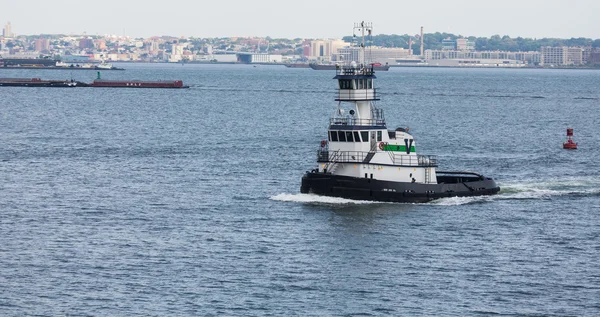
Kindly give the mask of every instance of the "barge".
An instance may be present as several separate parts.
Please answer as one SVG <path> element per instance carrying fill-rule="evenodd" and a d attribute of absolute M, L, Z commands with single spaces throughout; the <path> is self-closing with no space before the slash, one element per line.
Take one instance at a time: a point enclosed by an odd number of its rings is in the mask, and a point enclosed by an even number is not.
<path fill-rule="evenodd" d="M 66 87 L 70 88 L 77 87 L 89 87 L 112 88 L 171 88 L 176 89 L 185 88 L 189 88 L 189 86 L 183 84 L 182 80 L 160 81 L 125 80 L 107 80 L 97 79 L 90 83 L 71 80 L 43 80 L 39 78 L 0 78 L 0 86 L 15 87 Z"/>
<path fill-rule="evenodd" d="M 71 80 L 42 80 L 39 78 L 0 78 L 0 86 L 19 87 L 54 87 L 73 88 L 80 84 L 86 85 L 85 84 Z"/>
<path fill-rule="evenodd" d="M 96 79 L 89 85 L 92 87 L 99 87 L 122 88 L 189 88 L 189 86 L 183 85 L 183 80 L 176 80 L 168 81 L 164 80 L 156 81 L 126 80 L 114 80 Z"/>

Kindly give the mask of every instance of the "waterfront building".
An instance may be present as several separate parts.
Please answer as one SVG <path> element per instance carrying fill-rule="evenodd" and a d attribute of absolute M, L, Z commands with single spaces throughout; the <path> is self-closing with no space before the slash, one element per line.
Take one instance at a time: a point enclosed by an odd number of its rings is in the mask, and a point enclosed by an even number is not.
<path fill-rule="evenodd" d="M 587 61 L 589 64 L 596 65 L 600 65 L 600 49 L 594 49 L 590 51 L 589 56 Z"/>
<path fill-rule="evenodd" d="M 310 56 L 307 57 L 310 59 L 325 61 L 329 61 L 332 59 L 332 55 L 337 52 L 339 48 L 342 48 L 347 45 L 345 41 L 338 39 L 333 40 L 316 40 L 310 41 Z"/>
<path fill-rule="evenodd" d="M 583 64 L 583 49 L 579 47 L 565 47 L 567 46 L 553 47 L 546 46 L 541 48 L 541 60 L 540 65 L 545 66 L 577 66 Z"/>
<path fill-rule="evenodd" d="M 524 65 L 528 64 L 535 65 L 540 63 L 540 52 L 517 52 L 495 51 L 469 51 L 447 50 L 425 50 L 425 60 L 431 64 L 440 64 L 436 61 L 445 60 L 455 60 L 458 67 L 459 66 L 465 66 L 465 64 L 479 64 L 488 66 L 503 65 Z M 446 67 L 451 65 L 442 65 Z M 459 63 L 458 61 L 464 61 Z"/>
<path fill-rule="evenodd" d="M 249 64 L 256 63 L 282 63 L 283 59 L 282 55 L 278 55 L 265 53 L 251 53 L 241 52 L 236 54 L 238 62 L 243 63 Z"/>
<path fill-rule="evenodd" d="M 471 40 L 464 38 L 460 38 L 456 40 L 456 50 L 461 51 L 471 51 L 475 50 L 475 42 Z"/>
<path fill-rule="evenodd" d="M 568 65 L 582 65 L 584 64 L 583 59 L 583 55 L 584 49 L 580 47 L 569 47 L 567 51 L 567 61 Z"/>
<path fill-rule="evenodd" d="M 302 53 L 302 57 L 306 59 L 307 59 L 310 57 L 311 49 L 310 42 L 309 40 L 305 40 L 301 43 Z"/>
<path fill-rule="evenodd" d="M 332 59 L 340 62 L 349 61 L 362 61 L 364 60 L 370 63 L 378 62 L 383 64 L 388 63 L 393 63 L 397 59 L 403 59 L 407 58 L 411 55 L 409 50 L 402 48 L 391 48 L 373 47 L 369 47 L 363 50 L 359 47 L 345 47 L 337 50 L 337 52 Z M 363 51 L 366 56 L 363 56 Z"/>
<path fill-rule="evenodd" d="M 442 50 L 445 51 L 471 51 L 475 50 L 475 42 L 466 38 L 459 38 L 455 40 L 449 38 L 447 39 L 442 40 Z"/>
<path fill-rule="evenodd" d="M 442 50 L 444 51 L 448 51 L 455 50 L 456 48 L 456 42 L 453 40 L 449 38 L 447 39 L 443 39 L 442 42 Z"/>
<path fill-rule="evenodd" d="M 451 67 L 494 67 L 511 68 L 515 68 L 526 67 L 527 63 L 523 61 L 506 59 L 464 59 L 458 58 L 456 59 L 446 59 L 434 60 L 426 61 L 424 65 L 430 66 Z M 417 64 L 416 66 L 421 66 Z"/>

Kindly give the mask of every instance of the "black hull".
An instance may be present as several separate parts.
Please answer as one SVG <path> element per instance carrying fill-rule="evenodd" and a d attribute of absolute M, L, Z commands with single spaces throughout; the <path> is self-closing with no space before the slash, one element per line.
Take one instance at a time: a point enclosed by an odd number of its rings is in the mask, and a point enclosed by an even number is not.
<path fill-rule="evenodd" d="M 357 200 L 414 203 L 423 203 L 441 198 L 492 195 L 499 192 L 500 188 L 493 179 L 474 176 L 438 176 L 439 184 L 428 184 L 395 182 L 335 175 L 316 172 L 305 173 L 302 179 L 301 193 L 311 193 L 320 195 L 345 198 Z"/>

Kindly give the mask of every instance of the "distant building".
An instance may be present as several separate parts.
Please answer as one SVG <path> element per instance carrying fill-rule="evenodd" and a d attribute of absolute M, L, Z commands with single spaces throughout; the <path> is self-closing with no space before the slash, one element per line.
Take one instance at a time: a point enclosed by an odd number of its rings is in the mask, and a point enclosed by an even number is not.
<path fill-rule="evenodd" d="M 541 60 L 540 65 L 545 66 L 577 66 L 583 64 L 583 48 L 560 46 L 562 47 L 551 47 L 547 46 L 545 47 L 541 47 Z"/>
<path fill-rule="evenodd" d="M 332 60 L 332 55 L 337 52 L 339 48 L 343 48 L 347 44 L 342 40 L 339 39 L 335 40 L 315 40 L 310 42 L 310 54 L 309 58 L 314 59 L 328 61 Z"/>
<path fill-rule="evenodd" d="M 270 54 L 262 53 L 237 53 L 237 62 L 249 64 L 256 63 L 281 63 L 283 59 L 281 55 Z"/>
<path fill-rule="evenodd" d="M 396 59 L 403 59 L 410 56 L 410 51 L 403 48 L 392 48 L 370 47 L 365 48 L 365 56 L 363 56 L 361 47 L 348 47 L 346 48 L 340 48 L 335 55 L 334 61 L 345 62 L 349 62 L 353 61 L 359 63 L 365 61 L 368 63 L 373 63 L 377 62 L 382 64 L 395 62 Z"/>
<path fill-rule="evenodd" d="M 79 40 L 79 49 L 85 50 L 86 49 L 93 49 L 94 47 L 94 42 L 91 38 L 87 38 L 87 37 Z"/>
<path fill-rule="evenodd" d="M 184 51 L 186 46 L 186 44 L 172 44 L 171 49 L 171 54 L 168 60 L 170 62 L 179 62 L 183 60 Z"/>
<path fill-rule="evenodd" d="M 9 22 L 4 26 L 3 33 L 3 37 L 8 38 L 13 38 L 14 36 L 14 32 L 13 34 L 12 29 L 11 22 Z"/>
<path fill-rule="evenodd" d="M 569 47 L 567 51 L 567 65 L 584 65 L 583 56 L 584 49 L 580 47 Z"/>
<path fill-rule="evenodd" d="M 447 38 L 449 39 L 446 39 L 442 40 L 442 50 L 447 51 L 456 50 L 456 43 L 454 40 Z"/>
<path fill-rule="evenodd" d="M 149 52 L 152 54 L 156 54 L 159 52 L 160 48 L 160 44 L 158 40 L 153 40 L 149 42 Z M 208 54 L 212 54 L 212 50 L 211 52 Z"/>
<path fill-rule="evenodd" d="M 306 58 L 310 57 L 311 48 L 310 45 L 310 41 L 304 40 L 301 45 L 302 49 L 302 56 Z"/>
<path fill-rule="evenodd" d="M 588 63 L 593 64 L 591 65 L 596 65 L 600 64 L 600 49 L 595 49 L 590 52 L 588 59 Z"/>
<path fill-rule="evenodd" d="M 185 45 L 181 44 L 173 44 L 172 47 L 172 55 L 183 55 L 184 49 L 185 49 Z"/>
<path fill-rule="evenodd" d="M 446 39 L 442 40 L 442 50 L 447 51 L 471 51 L 475 50 L 475 42 L 471 40 L 464 38 L 460 38 L 455 40 L 450 39 Z"/>
<path fill-rule="evenodd" d="M 44 38 L 40 38 L 35 40 L 35 49 L 37 52 L 41 52 L 48 51 L 49 49 L 49 43 L 48 39 Z"/>
<path fill-rule="evenodd" d="M 471 40 L 464 38 L 460 38 L 456 40 L 456 50 L 461 51 L 471 51 L 475 50 L 475 42 Z"/>
<path fill-rule="evenodd" d="M 466 64 L 472 64 L 484 66 L 506 66 L 531 64 L 534 65 L 540 63 L 541 56 L 540 52 L 516 52 L 494 51 L 469 51 L 447 50 L 425 50 L 425 60 L 431 64 L 434 61 L 439 64 L 438 60 L 455 60 L 458 66 L 463 66 Z M 458 61 L 464 61 L 459 63 Z"/>
<path fill-rule="evenodd" d="M 94 40 L 95 46 L 98 50 L 103 51 L 107 49 L 106 41 L 104 40 Z"/>

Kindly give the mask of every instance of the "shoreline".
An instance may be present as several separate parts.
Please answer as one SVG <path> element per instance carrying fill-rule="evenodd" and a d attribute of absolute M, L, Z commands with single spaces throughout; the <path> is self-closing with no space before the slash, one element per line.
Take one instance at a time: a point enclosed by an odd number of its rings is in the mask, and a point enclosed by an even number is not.
<path fill-rule="evenodd" d="M 392 68 L 464 68 L 475 69 L 479 68 L 494 69 L 583 69 L 600 70 L 600 66 L 596 67 L 546 67 L 534 66 L 512 67 L 490 66 L 451 66 L 429 65 L 388 65 Z M 228 62 L 187 62 L 183 63 L 161 62 L 132 61 L 111 61 L 111 63 L 128 63 L 151 64 L 166 64 L 183 65 L 187 64 L 194 65 L 256 65 L 279 66 L 285 66 L 291 63 L 272 63 L 266 62 L 250 63 Z M 298 68 L 302 69 L 303 67 L 287 67 L 290 68 Z M 311 67 L 305 67 L 309 69 Z"/>
<path fill-rule="evenodd" d="M 539 69 L 570 70 L 600 70 L 600 66 L 596 67 L 552 67 L 530 66 L 515 67 L 493 66 L 459 66 L 437 65 L 388 65 L 392 68 L 444 68 L 467 69 Z M 190 64 L 188 65 L 242 65 L 255 66 L 259 65 L 264 66 L 285 66 L 290 64 L 288 63 L 271 63 L 267 62 L 251 63 L 227 62 L 188 62 L 180 63 L 144 61 L 110 61 L 114 64 L 125 64 L 129 63 L 136 64 L 153 64 L 182 65 Z M 14 67 L 0 66 L 0 70 L 7 69 L 25 69 L 48 70 L 93 70 L 97 71 L 112 70 L 125 70 L 125 69 L 117 67 L 110 69 L 89 68 L 81 67 L 62 67 L 50 66 L 46 67 L 42 66 L 16 66 Z M 309 67 L 286 67 L 293 69 L 303 68 L 312 69 Z"/>

